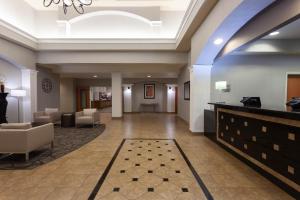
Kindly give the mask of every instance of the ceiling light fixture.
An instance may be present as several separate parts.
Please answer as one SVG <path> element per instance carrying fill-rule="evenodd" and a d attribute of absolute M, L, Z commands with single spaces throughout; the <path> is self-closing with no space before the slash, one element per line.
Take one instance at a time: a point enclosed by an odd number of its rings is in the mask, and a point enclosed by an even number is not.
<path fill-rule="evenodd" d="M 268 35 L 273 36 L 277 35 L 281 32 L 277 31 L 274 31 L 276 32 L 272 32 Z"/>
<path fill-rule="evenodd" d="M 98 78 L 98 75 L 93 75 L 94 78 Z"/>
<path fill-rule="evenodd" d="M 153 77 L 151 75 L 147 75 L 148 79 L 149 78 Z"/>
<path fill-rule="evenodd" d="M 43 3 L 45 7 L 49 7 L 52 3 L 55 4 L 60 4 L 60 2 L 62 2 L 65 15 L 67 12 L 67 8 L 73 6 L 77 13 L 82 14 L 84 13 L 84 9 L 83 6 L 90 6 L 92 4 L 92 0 L 44 0 L 44 3 Z"/>
<path fill-rule="evenodd" d="M 219 45 L 223 43 L 223 39 L 222 38 L 218 38 L 214 40 L 214 44 L 217 45 Z"/>

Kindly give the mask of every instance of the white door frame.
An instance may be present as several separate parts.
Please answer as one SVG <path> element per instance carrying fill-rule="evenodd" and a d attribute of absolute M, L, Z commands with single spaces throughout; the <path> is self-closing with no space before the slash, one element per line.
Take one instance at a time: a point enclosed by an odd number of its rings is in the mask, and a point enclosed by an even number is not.
<path fill-rule="evenodd" d="M 284 105 L 286 106 L 287 97 L 287 93 L 288 81 L 288 76 L 291 75 L 299 75 L 300 77 L 300 72 L 286 72 L 286 79 L 285 90 L 285 94 Z"/>

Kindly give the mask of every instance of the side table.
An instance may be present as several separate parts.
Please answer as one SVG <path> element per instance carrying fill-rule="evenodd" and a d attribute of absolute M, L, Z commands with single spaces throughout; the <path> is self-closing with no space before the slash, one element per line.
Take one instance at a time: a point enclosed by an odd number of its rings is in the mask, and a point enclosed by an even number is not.
<path fill-rule="evenodd" d="M 61 116 L 61 127 L 75 127 L 75 113 L 63 113 Z"/>

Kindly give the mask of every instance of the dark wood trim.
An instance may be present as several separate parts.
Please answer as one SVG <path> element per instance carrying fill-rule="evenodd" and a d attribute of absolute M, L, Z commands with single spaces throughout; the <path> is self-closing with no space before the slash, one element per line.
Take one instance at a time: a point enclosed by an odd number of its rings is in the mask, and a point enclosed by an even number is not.
<path fill-rule="evenodd" d="M 82 111 L 81 104 L 81 98 L 80 94 L 81 96 L 80 92 L 81 90 L 85 90 L 89 91 L 87 93 L 86 100 L 87 104 L 87 108 L 90 108 L 91 104 L 90 106 L 90 87 L 77 87 L 76 90 L 76 100 L 77 98 L 76 105 L 77 111 Z"/>
<path fill-rule="evenodd" d="M 111 118 L 115 120 L 118 119 L 123 119 L 123 115 L 122 117 L 113 117 Z"/>

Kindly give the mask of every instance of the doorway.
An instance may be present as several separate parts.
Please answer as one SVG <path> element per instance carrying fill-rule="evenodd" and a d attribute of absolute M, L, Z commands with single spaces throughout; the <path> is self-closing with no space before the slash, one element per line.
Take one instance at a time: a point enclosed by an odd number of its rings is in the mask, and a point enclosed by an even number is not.
<path fill-rule="evenodd" d="M 300 97 L 300 74 L 291 74 L 287 76 L 287 89 L 286 100 L 287 102 L 291 100 L 294 97 Z M 291 107 L 287 107 L 287 110 L 290 111 L 291 111 Z"/>
<path fill-rule="evenodd" d="M 90 108 L 90 88 L 88 87 L 78 87 L 77 90 L 77 111 L 81 111 L 86 108 Z"/>

